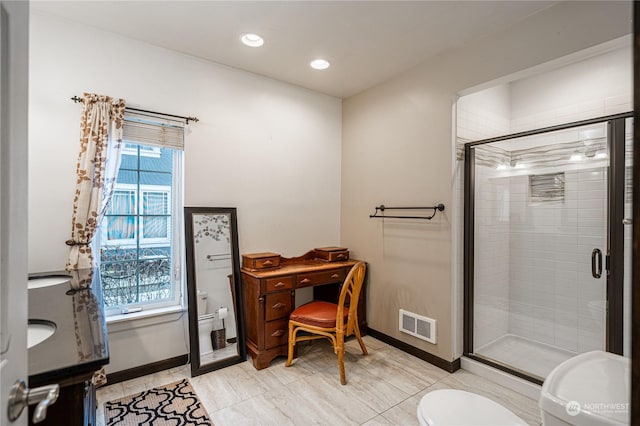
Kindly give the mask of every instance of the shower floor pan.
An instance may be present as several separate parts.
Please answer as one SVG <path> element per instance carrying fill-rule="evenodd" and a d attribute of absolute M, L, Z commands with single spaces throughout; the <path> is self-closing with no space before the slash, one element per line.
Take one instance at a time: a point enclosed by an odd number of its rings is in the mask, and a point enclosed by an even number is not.
<path fill-rule="evenodd" d="M 494 360 L 518 370 L 537 376 L 544 380 L 554 367 L 563 362 L 576 355 L 576 353 L 555 347 L 550 345 L 509 334 L 507 334 L 476 350 L 475 354 Z"/>

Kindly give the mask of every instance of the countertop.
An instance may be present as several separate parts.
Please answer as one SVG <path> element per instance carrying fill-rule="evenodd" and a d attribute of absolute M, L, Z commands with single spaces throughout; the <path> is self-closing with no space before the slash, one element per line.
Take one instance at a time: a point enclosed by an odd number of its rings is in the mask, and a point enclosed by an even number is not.
<path fill-rule="evenodd" d="M 276 268 L 256 270 L 241 268 L 241 272 L 255 278 L 271 278 L 286 275 L 290 275 L 299 273 L 320 272 L 320 271 L 336 269 L 342 267 L 350 267 L 356 264 L 359 261 L 355 259 L 351 259 L 344 261 L 339 261 L 329 262 L 318 260 L 307 260 L 294 264 L 283 264 Z"/>
<path fill-rule="evenodd" d="M 33 387 L 70 379 L 71 377 L 91 374 L 109 362 L 107 335 L 100 281 L 100 274 L 95 270 L 86 270 L 73 273 L 35 274 L 29 277 L 69 276 L 69 281 L 45 287 L 29 289 L 29 320 L 46 320 L 56 323 L 56 331 L 52 336 L 28 350 L 28 360 L 29 386 Z M 83 289 L 75 290 L 71 289 L 71 280 L 82 283 Z"/>
<path fill-rule="evenodd" d="M 356 264 L 360 260 L 351 259 L 340 261 L 334 261 L 330 262 L 316 258 L 315 251 L 321 249 L 314 249 L 301 256 L 289 258 L 281 257 L 279 266 L 274 268 L 260 269 L 253 269 L 242 267 L 241 272 L 257 279 L 266 278 L 272 278 L 284 275 L 290 275 L 300 273 L 305 273 L 328 270 L 344 267 L 350 267 Z M 257 253 L 255 254 L 243 255 L 243 257 L 261 255 L 265 254 L 279 256 L 274 253 Z M 328 247 L 324 249 L 334 249 L 334 247 Z M 342 251 L 347 249 L 340 248 Z"/>

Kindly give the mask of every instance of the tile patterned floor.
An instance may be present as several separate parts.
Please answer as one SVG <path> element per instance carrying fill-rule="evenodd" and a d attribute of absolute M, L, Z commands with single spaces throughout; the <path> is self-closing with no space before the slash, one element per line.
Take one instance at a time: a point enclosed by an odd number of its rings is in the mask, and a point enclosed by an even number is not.
<path fill-rule="evenodd" d="M 512 411 L 531 425 L 541 425 L 538 402 L 463 370 L 452 374 L 366 335 L 365 342 L 370 355 L 363 357 L 355 340 L 346 343 L 345 365 L 348 384 L 340 386 L 336 356 L 327 342 L 319 341 L 299 348 L 300 356 L 289 369 L 284 366 L 284 358 L 277 358 L 268 369 L 257 371 L 249 361 L 190 379 L 193 386 L 216 426 L 265 425 L 417 425 L 416 409 L 422 396 L 434 389 L 464 389 L 489 397 Z M 188 366 L 183 366 L 98 389 L 98 426 L 104 426 L 104 402 L 148 389 L 190 376 Z"/>

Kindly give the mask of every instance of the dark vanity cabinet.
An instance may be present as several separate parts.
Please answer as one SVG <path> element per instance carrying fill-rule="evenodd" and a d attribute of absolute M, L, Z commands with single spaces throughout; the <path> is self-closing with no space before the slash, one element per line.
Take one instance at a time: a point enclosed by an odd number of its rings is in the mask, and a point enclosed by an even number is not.
<path fill-rule="evenodd" d="M 69 272 L 69 276 L 57 274 L 56 284 L 39 286 L 33 282 L 39 278 L 53 277 L 44 275 L 30 277 L 29 302 L 29 322 L 45 322 L 55 324 L 55 332 L 48 338 L 28 349 L 29 378 L 27 386 L 31 389 L 58 383 L 60 389 L 57 401 L 48 407 L 46 417 L 38 426 L 96 426 L 96 392 L 91 380 L 94 374 L 109 362 L 107 335 L 99 273 L 95 270 Z M 36 406 L 29 406 L 29 424 L 33 424 L 33 413 Z"/>
<path fill-rule="evenodd" d="M 59 396 L 55 404 L 51 405 L 48 409 L 46 418 L 41 422 L 36 424 L 39 426 L 96 426 L 96 413 L 97 405 L 95 388 L 91 380 L 92 374 L 87 374 L 67 379 L 63 381 L 44 382 L 31 385 L 37 387 L 49 384 L 57 383 L 61 386 Z M 33 425 L 33 413 L 35 405 L 29 406 L 29 425 Z"/>

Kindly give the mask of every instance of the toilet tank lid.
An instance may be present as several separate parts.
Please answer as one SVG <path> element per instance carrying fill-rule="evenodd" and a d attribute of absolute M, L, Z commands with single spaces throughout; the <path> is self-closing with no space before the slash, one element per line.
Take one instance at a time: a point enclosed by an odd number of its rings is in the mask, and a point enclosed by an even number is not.
<path fill-rule="evenodd" d="M 604 425 L 620 425 L 629 423 L 630 382 L 630 362 L 628 358 L 602 351 L 593 351 L 578 355 L 560 364 L 547 376 L 542 387 L 539 405 L 541 409 L 572 424 L 585 424 L 596 423 Z"/>
<path fill-rule="evenodd" d="M 418 414 L 429 426 L 450 425 L 473 425 L 477 426 L 490 425 L 506 425 L 519 426 L 528 425 L 525 421 L 506 408 L 492 400 L 480 395 L 462 390 L 448 389 L 440 389 L 428 393 L 421 400 L 418 409 Z"/>

